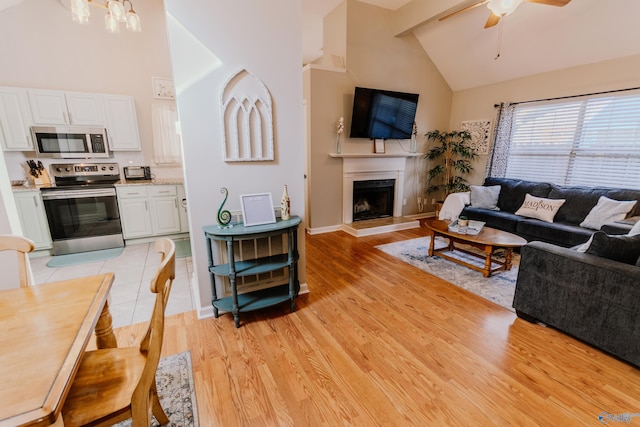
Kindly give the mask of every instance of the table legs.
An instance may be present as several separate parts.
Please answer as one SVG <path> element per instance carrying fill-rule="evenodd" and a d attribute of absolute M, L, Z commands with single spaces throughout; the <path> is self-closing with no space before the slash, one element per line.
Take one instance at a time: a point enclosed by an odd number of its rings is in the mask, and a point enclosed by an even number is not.
<path fill-rule="evenodd" d="M 109 309 L 108 301 L 106 301 L 102 311 L 95 327 L 96 343 L 98 349 L 111 348 L 117 348 L 117 341 L 113 332 L 112 319 Z"/>

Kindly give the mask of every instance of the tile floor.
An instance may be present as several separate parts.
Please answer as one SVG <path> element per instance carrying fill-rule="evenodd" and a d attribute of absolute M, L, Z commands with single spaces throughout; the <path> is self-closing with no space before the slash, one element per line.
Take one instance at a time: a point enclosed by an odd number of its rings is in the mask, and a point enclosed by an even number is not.
<path fill-rule="evenodd" d="M 109 260 L 57 268 L 50 268 L 45 265 L 52 258 L 48 256 L 29 259 L 36 283 L 39 284 L 83 276 L 112 272 L 116 275 L 110 297 L 110 310 L 112 315 L 114 328 L 141 322 L 145 322 L 150 319 L 154 301 L 154 297 L 149 288 L 150 283 L 160 262 L 160 254 L 155 251 L 154 243 L 126 245 L 120 256 Z M 185 258 L 176 258 L 176 274 L 166 310 L 166 315 L 170 315 L 193 310 L 195 306 L 192 296 L 191 281 L 193 268 L 190 256 Z"/>

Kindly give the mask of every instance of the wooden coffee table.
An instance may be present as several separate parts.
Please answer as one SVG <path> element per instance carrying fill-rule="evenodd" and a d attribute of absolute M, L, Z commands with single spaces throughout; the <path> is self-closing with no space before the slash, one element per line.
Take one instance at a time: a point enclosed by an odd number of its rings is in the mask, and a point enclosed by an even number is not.
<path fill-rule="evenodd" d="M 448 230 L 449 221 L 434 219 L 427 219 L 424 223 L 431 233 L 431 240 L 428 252 L 429 256 L 437 255 L 448 260 L 483 273 L 484 277 L 488 277 L 494 272 L 500 270 L 510 270 L 512 259 L 512 249 L 521 247 L 527 243 L 525 239 L 511 233 L 491 228 L 486 226 L 476 235 L 462 234 Z M 443 253 L 455 250 L 465 253 L 469 255 L 484 259 L 484 267 L 480 267 Z M 435 239 L 438 235 L 449 240 L 448 246 L 439 249 L 435 249 Z M 493 258 L 494 251 L 501 248 L 506 250 L 506 256 L 504 261 Z M 455 246 L 456 243 L 468 245 L 482 250 L 485 253 L 481 254 Z M 497 267 L 492 267 L 492 264 L 497 264 Z"/>

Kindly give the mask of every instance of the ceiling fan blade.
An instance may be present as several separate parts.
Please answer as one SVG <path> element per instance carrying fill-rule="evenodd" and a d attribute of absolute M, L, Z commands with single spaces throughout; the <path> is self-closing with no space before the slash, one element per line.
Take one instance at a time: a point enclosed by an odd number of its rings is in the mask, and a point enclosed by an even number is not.
<path fill-rule="evenodd" d="M 542 4 L 547 5 L 562 7 L 569 3 L 572 0 L 525 0 L 529 2 Z"/>
<path fill-rule="evenodd" d="M 440 18 L 439 17 L 439 21 L 443 21 L 459 14 L 473 9 L 479 6 L 486 4 L 490 0 L 483 0 L 453 12 Z"/>
<path fill-rule="evenodd" d="M 491 13 L 484 27 L 486 29 L 494 26 L 497 25 L 500 20 L 501 17 L 492 13 Z"/>

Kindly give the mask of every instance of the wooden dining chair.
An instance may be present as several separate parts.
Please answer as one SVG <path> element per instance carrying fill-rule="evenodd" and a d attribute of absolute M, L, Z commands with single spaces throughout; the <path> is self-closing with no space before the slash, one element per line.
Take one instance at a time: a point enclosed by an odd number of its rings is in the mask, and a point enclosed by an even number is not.
<path fill-rule="evenodd" d="M 84 426 L 109 426 L 132 417 L 132 427 L 149 427 L 152 413 L 160 425 L 168 424 L 169 420 L 160 404 L 157 392 L 155 377 L 160 357 L 163 339 L 164 323 L 164 313 L 175 274 L 175 244 L 171 239 L 161 238 L 156 243 L 156 250 L 161 253 L 161 263 L 151 283 L 151 292 L 156 294 L 152 317 L 147 331 L 139 347 L 102 349 L 86 352 L 80 365 L 62 410 L 62 418 L 65 427 Z"/>
<path fill-rule="evenodd" d="M 18 258 L 18 264 L 20 287 L 27 287 L 33 284 L 30 275 L 27 262 L 27 253 L 32 252 L 35 248 L 34 242 L 27 238 L 15 235 L 0 235 L 0 251 L 11 250 L 17 252 Z"/>

